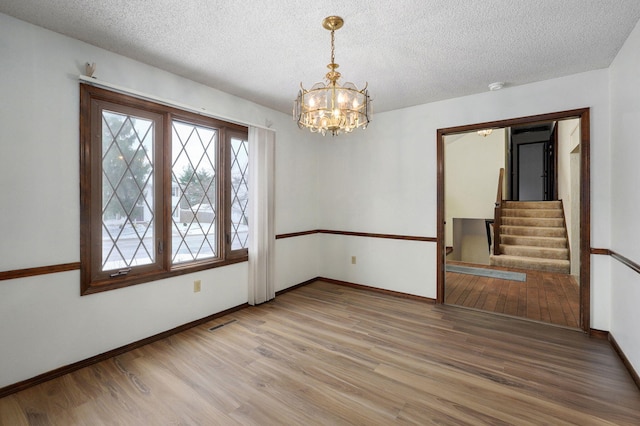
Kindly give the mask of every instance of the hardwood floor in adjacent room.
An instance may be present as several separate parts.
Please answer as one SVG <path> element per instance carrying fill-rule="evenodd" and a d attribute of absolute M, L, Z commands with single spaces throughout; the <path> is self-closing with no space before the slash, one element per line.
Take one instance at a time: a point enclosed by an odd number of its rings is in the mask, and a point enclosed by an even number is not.
<path fill-rule="evenodd" d="M 590 338 L 582 332 L 496 315 L 317 281 L 278 296 L 274 301 L 255 307 L 247 308 L 108 360 L 0 399 L 0 425 L 143 425 L 196 424 L 209 425 L 422 424 L 471 425 L 523 424 L 640 425 L 640 391 L 607 340 Z"/>
<path fill-rule="evenodd" d="M 574 277 L 570 275 L 557 273 L 526 270 L 517 270 L 526 274 L 526 281 L 524 282 L 470 275 L 453 272 L 446 272 L 445 285 L 445 303 L 455 305 L 514 316 L 575 328 L 580 327 L 579 287 Z M 509 270 L 509 269 L 491 266 L 492 269 Z M 469 266 L 482 267 L 482 265 L 467 265 Z M 461 265 L 459 262 L 448 262 Z"/>

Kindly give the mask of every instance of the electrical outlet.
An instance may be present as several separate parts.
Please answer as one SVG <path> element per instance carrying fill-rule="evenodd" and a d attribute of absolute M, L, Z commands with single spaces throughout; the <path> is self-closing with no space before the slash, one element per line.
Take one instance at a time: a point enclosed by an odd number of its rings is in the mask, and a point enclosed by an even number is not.
<path fill-rule="evenodd" d="M 356 264 L 356 256 L 351 256 L 351 262 L 352 264 Z"/>
<path fill-rule="evenodd" d="M 201 290 L 201 280 L 195 280 L 194 282 L 194 286 L 193 290 L 195 294 L 195 292 L 200 292 Z"/>

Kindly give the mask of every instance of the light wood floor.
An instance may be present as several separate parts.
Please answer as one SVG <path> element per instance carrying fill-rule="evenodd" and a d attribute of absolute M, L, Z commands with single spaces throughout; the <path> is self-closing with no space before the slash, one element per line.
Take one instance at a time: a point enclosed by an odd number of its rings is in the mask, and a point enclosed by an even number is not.
<path fill-rule="evenodd" d="M 640 392 L 607 341 L 591 338 L 577 331 L 449 306 L 439 305 L 326 283 L 318 282 L 291 291 L 264 305 L 244 309 L 201 326 L 15 394 L 0 400 L 0 423 L 4 425 L 166 425 L 170 424 L 227 425 L 332 425 L 349 424 L 376 425 L 402 424 L 491 425 L 515 424 L 640 425 Z M 228 324 L 210 332 L 208 328 L 222 324 Z"/>
<path fill-rule="evenodd" d="M 445 303 L 525 318 L 575 328 L 579 327 L 580 310 L 579 303 L 579 287 L 574 277 L 564 274 L 536 271 L 519 271 L 527 274 L 526 282 L 508 280 L 470 275 L 451 272 L 446 272 L 445 285 Z M 490 267 L 494 269 L 508 270 L 506 268 Z M 467 266 L 481 267 L 481 265 L 469 265 Z M 464 263 L 448 262 L 459 264 Z"/>

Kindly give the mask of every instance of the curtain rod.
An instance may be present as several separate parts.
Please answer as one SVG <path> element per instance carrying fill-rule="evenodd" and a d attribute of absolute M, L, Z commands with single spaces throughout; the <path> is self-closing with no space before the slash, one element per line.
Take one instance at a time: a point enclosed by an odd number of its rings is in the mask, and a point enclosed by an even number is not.
<path fill-rule="evenodd" d="M 127 88 L 99 80 L 93 77 L 88 77 L 83 75 L 79 75 L 80 82 L 94 86 L 109 89 L 119 93 L 130 95 L 135 97 L 154 102 L 167 106 L 174 107 L 186 111 L 212 118 L 226 121 L 244 126 L 249 126 L 259 128 L 276 132 L 275 129 L 262 125 L 251 123 L 241 121 L 224 116 L 208 112 L 204 108 L 199 109 L 189 105 L 162 98 L 135 90 Z"/>

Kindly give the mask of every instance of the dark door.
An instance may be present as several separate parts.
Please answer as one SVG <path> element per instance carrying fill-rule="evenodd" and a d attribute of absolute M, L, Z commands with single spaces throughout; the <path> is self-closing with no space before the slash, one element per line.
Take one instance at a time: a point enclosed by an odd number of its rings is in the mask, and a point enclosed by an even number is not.
<path fill-rule="evenodd" d="M 545 200 L 546 193 L 545 162 L 545 142 L 538 142 L 536 143 L 521 144 L 517 145 L 518 175 L 517 183 L 518 189 L 518 201 L 538 201 Z"/>
<path fill-rule="evenodd" d="M 556 134 L 555 127 L 548 126 L 544 132 L 533 132 L 529 131 L 523 136 L 511 138 L 511 183 L 510 194 L 512 200 L 529 201 L 544 201 L 555 200 L 557 196 L 556 181 Z M 542 141 L 538 136 L 544 135 Z M 524 134 L 522 129 L 520 135 Z"/>

